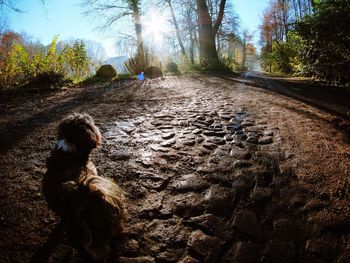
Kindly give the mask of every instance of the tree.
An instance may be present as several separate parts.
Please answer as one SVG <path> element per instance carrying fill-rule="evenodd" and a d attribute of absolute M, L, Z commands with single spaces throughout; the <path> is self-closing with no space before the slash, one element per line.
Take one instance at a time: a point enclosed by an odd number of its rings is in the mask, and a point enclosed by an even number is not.
<path fill-rule="evenodd" d="M 92 0 L 83 0 L 82 5 L 86 10 L 85 14 L 88 15 L 93 13 L 99 17 L 105 18 L 105 22 L 103 28 L 109 27 L 121 19 L 125 17 L 131 16 L 135 30 L 136 38 L 137 54 L 144 54 L 144 47 L 142 33 L 142 26 L 140 12 L 140 0 L 104 0 L 100 1 Z"/>
<path fill-rule="evenodd" d="M 1 9 L 6 8 L 7 8 L 14 11 L 19 12 L 21 12 L 21 10 L 16 7 L 15 1 L 11 0 L 0 0 L 0 7 Z"/>
<path fill-rule="evenodd" d="M 246 68 L 247 50 L 248 46 L 250 45 L 250 41 L 253 39 L 254 35 L 254 33 L 250 33 L 246 28 L 242 33 L 241 40 L 243 50 L 242 61 L 242 66 L 244 70 Z"/>
<path fill-rule="evenodd" d="M 213 25 L 212 18 L 209 13 L 207 2 L 206 0 L 196 0 L 198 17 L 199 32 L 200 58 L 202 66 L 204 66 L 209 69 L 216 69 L 220 63 L 217 52 L 216 45 L 216 35 L 218 31 L 223 19 L 226 0 L 221 0 L 219 7 L 219 11 L 216 20 Z"/>
<path fill-rule="evenodd" d="M 16 12 L 24 12 L 16 6 L 16 2 L 20 2 L 17 0 L 18 1 L 12 0 L 0 0 L 0 9 L 1 9 L 0 11 L 2 11 L 2 9 L 6 8 Z M 40 0 L 44 6 L 45 3 L 45 0 Z"/>
<path fill-rule="evenodd" d="M 165 0 L 166 4 L 167 3 L 170 10 L 173 24 L 175 28 L 175 31 L 178 42 L 180 46 L 182 55 L 186 57 L 186 53 L 185 48 L 183 43 L 182 38 L 179 27 L 175 14 L 173 7 L 172 2 L 171 0 Z"/>
<path fill-rule="evenodd" d="M 296 24 L 296 30 L 303 40 L 304 46 L 301 53 L 301 58 L 304 65 L 304 72 L 308 75 L 323 79 L 329 81 L 344 83 L 350 83 L 350 37 L 350 15 L 350 6 L 348 0 L 323 0 L 318 3 L 314 3 L 314 13 L 306 16 Z"/>

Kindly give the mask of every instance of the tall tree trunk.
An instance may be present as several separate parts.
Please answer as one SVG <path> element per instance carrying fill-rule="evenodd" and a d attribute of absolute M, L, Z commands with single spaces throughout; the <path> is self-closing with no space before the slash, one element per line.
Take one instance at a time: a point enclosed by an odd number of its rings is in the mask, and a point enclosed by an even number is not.
<path fill-rule="evenodd" d="M 245 43 L 243 43 L 242 58 L 242 67 L 244 71 L 246 67 L 246 52 L 247 44 Z"/>
<path fill-rule="evenodd" d="M 131 3 L 132 15 L 135 27 L 136 36 L 137 46 L 137 53 L 138 55 L 142 55 L 145 54 L 143 42 L 142 31 L 142 26 L 141 21 L 139 8 L 138 4 L 138 0 L 132 0 Z"/>
<path fill-rule="evenodd" d="M 207 0 L 196 0 L 199 23 L 199 32 L 200 54 L 200 58 L 202 66 L 204 66 L 209 69 L 215 69 L 220 63 L 217 52 L 216 47 L 215 40 L 218 29 L 221 24 L 226 0 L 221 0 L 219 15 L 213 27 L 212 21 L 208 11 L 208 7 L 206 1 Z"/>
<path fill-rule="evenodd" d="M 174 25 L 177 39 L 180 46 L 181 51 L 182 55 L 186 57 L 186 53 L 185 48 L 183 44 L 182 37 L 181 37 L 179 28 L 178 24 L 173 8 L 171 0 L 167 0 L 166 2 L 168 3 L 171 13 L 172 18 Z"/>
<path fill-rule="evenodd" d="M 189 53 L 190 57 L 190 61 L 193 66 L 194 63 L 194 54 L 195 40 L 195 36 L 194 38 L 195 33 L 192 26 L 190 26 L 189 29 L 190 42 Z"/>

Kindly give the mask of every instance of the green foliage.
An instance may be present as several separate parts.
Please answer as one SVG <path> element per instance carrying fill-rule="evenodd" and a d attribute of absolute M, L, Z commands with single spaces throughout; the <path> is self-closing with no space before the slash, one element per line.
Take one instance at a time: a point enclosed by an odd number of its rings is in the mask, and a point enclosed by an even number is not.
<path fill-rule="evenodd" d="M 233 72 L 238 70 L 239 64 L 234 58 L 228 57 L 223 57 L 222 56 L 221 61 L 225 67 L 229 69 L 229 70 Z"/>
<path fill-rule="evenodd" d="M 350 83 L 350 25 L 350 5 L 348 0 L 321 0 L 316 6 L 316 10 L 314 14 L 307 16 L 301 21 L 297 23 L 296 30 L 302 38 L 304 43 L 304 47 L 301 53 L 301 58 L 304 65 L 303 69 L 305 74 L 329 81 L 343 83 Z"/>
<path fill-rule="evenodd" d="M 87 76 L 91 74 L 90 66 L 91 62 L 87 54 L 85 45 L 83 41 L 76 41 L 72 46 L 66 45 L 60 57 L 60 64 L 63 68 L 67 75 L 73 78 L 80 80 Z"/>
<path fill-rule="evenodd" d="M 80 80 L 90 74 L 90 60 L 87 55 L 85 45 L 82 41 L 76 41 L 73 46 L 66 46 L 63 52 L 59 54 L 56 49 L 58 39 L 57 35 L 52 41 L 46 51 L 44 50 L 38 50 L 34 53 L 29 51 L 24 43 L 15 42 L 11 47 L 7 55 L 0 58 L 5 66 L 0 68 L 0 88 L 26 84 L 28 82 L 33 81 L 35 84 L 37 79 L 47 79 L 51 87 L 53 82 L 58 76 L 64 76 L 64 78 L 72 78 L 78 80 Z"/>
<path fill-rule="evenodd" d="M 303 46 L 303 43 L 299 35 L 295 31 L 290 31 L 286 42 L 273 42 L 272 46 L 267 46 L 262 49 L 261 60 L 262 58 L 262 66 L 265 71 L 278 72 L 286 74 L 299 74 L 302 67 L 300 57 L 299 58 L 300 52 Z"/>

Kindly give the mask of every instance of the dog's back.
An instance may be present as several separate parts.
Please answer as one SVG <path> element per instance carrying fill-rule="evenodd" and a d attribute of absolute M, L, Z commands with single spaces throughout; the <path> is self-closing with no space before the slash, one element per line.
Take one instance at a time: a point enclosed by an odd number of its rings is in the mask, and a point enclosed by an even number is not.
<path fill-rule="evenodd" d="M 94 259 L 100 259 L 105 257 L 110 251 L 109 244 L 112 239 L 120 234 L 123 230 L 123 222 L 125 218 L 125 211 L 124 206 L 125 200 L 124 193 L 119 186 L 110 180 L 99 176 L 88 176 L 85 178 L 81 178 L 78 188 L 82 197 L 82 203 L 79 209 L 76 213 L 76 226 L 74 226 L 78 233 L 75 233 L 85 248 Z"/>

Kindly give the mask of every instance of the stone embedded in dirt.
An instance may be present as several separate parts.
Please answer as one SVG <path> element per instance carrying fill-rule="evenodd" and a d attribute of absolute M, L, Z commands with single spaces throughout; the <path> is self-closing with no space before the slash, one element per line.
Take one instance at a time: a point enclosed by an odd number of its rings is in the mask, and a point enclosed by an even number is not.
<path fill-rule="evenodd" d="M 205 200 L 207 204 L 206 207 L 206 211 L 215 215 L 224 216 L 228 214 L 229 213 L 231 204 L 232 204 L 233 194 L 231 191 L 231 188 L 223 187 L 214 185 L 210 188 L 208 192 L 205 196 Z"/>
<path fill-rule="evenodd" d="M 220 262 L 223 263 L 230 263 L 234 262 L 245 263 L 253 263 L 260 262 L 261 253 L 261 249 L 260 245 L 252 243 L 244 242 L 239 242 L 236 244 L 229 250 L 226 253 L 222 258 Z"/>
<path fill-rule="evenodd" d="M 231 185 L 232 183 L 235 179 L 234 174 L 225 172 L 224 173 L 220 173 L 221 172 L 217 173 L 211 173 L 206 175 L 207 180 L 216 183 L 220 183 L 223 185 Z"/>
<path fill-rule="evenodd" d="M 271 130 L 268 130 L 264 132 L 264 135 L 267 136 L 273 136 L 274 134 L 275 133 Z"/>
<path fill-rule="evenodd" d="M 166 182 L 166 181 L 161 180 L 157 181 L 156 181 L 149 179 L 144 179 L 139 182 L 139 185 L 141 185 L 150 190 L 159 190 L 163 188 L 163 187 Z"/>
<path fill-rule="evenodd" d="M 259 171 L 256 175 L 256 185 L 259 187 L 266 187 L 270 185 L 272 183 L 273 179 L 273 173 L 271 171 L 265 170 L 266 171 L 262 170 L 263 171 Z"/>
<path fill-rule="evenodd" d="M 217 145 L 225 145 L 226 143 L 226 141 L 224 139 L 216 137 L 212 138 L 207 140 L 208 143 L 213 143 Z"/>
<path fill-rule="evenodd" d="M 192 257 L 187 255 L 186 257 L 176 263 L 201 263 L 200 261 L 195 259 Z"/>
<path fill-rule="evenodd" d="M 258 187 L 257 188 L 256 187 L 252 193 L 251 192 L 250 198 L 252 202 L 256 203 L 265 202 L 263 201 L 268 201 L 272 196 L 272 190 L 270 188 L 266 188 Z"/>
<path fill-rule="evenodd" d="M 233 139 L 232 135 L 225 135 L 224 138 L 225 141 L 229 142 L 233 141 Z"/>
<path fill-rule="evenodd" d="M 273 142 L 273 137 L 269 136 L 265 136 L 261 138 L 260 138 L 258 142 L 260 144 L 269 144 Z"/>
<path fill-rule="evenodd" d="M 111 150 L 109 153 L 109 157 L 113 160 L 117 161 L 118 160 L 127 160 L 132 158 L 132 152 L 130 150 L 124 149 L 121 149 L 117 150 Z"/>
<path fill-rule="evenodd" d="M 296 261 L 296 250 L 295 245 L 290 241 L 272 240 L 266 245 L 261 262 L 272 263 L 295 263 Z"/>
<path fill-rule="evenodd" d="M 298 225 L 296 221 L 287 218 L 283 218 L 274 222 L 273 226 L 275 233 L 278 237 L 278 239 L 285 240 L 283 241 L 298 240 L 302 235 L 302 234 L 301 230 Z"/>
<path fill-rule="evenodd" d="M 185 248 L 188 239 L 191 233 L 190 230 L 181 223 L 181 219 L 177 218 L 171 218 L 166 220 L 158 219 L 153 219 L 148 225 L 142 237 L 146 242 L 144 245 L 150 250 L 152 251 L 152 255 L 158 255 L 164 251 L 179 253 L 173 248 Z"/>
<path fill-rule="evenodd" d="M 197 143 L 196 142 L 195 140 L 191 140 L 187 139 L 187 140 L 182 141 L 182 144 L 186 146 L 193 146 Z"/>
<path fill-rule="evenodd" d="M 223 138 L 226 134 L 226 132 L 221 130 L 204 130 L 203 133 L 203 135 L 211 137 L 219 137 Z"/>
<path fill-rule="evenodd" d="M 174 128 L 174 126 L 172 125 L 164 125 L 166 124 L 162 125 L 158 127 L 156 127 L 160 130 L 170 130 Z"/>
<path fill-rule="evenodd" d="M 169 201 L 170 201 L 170 211 L 175 214 L 182 217 L 186 218 L 200 215 L 204 212 L 205 208 L 203 198 L 200 194 L 194 193 L 189 193 L 185 194 L 171 197 Z M 166 211 L 167 209 L 166 204 L 164 208 Z"/>
<path fill-rule="evenodd" d="M 105 132 L 102 134 L 103 138 L 108 140 L 117 138 L 119 135 L 119 134 L 114 131 L 108 131 L 106 132 Z"/>
<path fill-rule="evenodd" d="M 226 129 L 230 131 L 237 131 L 242 129 L 242 126 L 239 124 L 233 123 L 229 123 L 231 124 L 226 125 Z"/>
<path fill-rule="evenodd" d="M 139 161 L 143 167 L 147 168 L 151 168 L 149 167 L 153 166 L 154 163 L 151 158 L 147 157 L 148 158 L 143 158 L 140 160 Z"/>
<path fill-rule="evenodd" d="M 163 195 L 157 192 L 151 191 L 146 197 L 146 199 L 142 200 L 142 203 L 140 208 L 139 211 L 143 216 L 151 216 L 159 211 L 161 207 L 163 199 L 164 198 Z"/>
<path fill-rule="evenodd" d="M 336 251 L 338 243 L 336 237 L 328 236 L 325 238 L 316 238 L 307 240 L 305 248 L 305 250 L 312 254 L 317 255 L 323 258 L 324 259 L 333 259 L 334 254 L 336 254 L 337 250 Z"/>
<path fill-rule="evenodd" d="M 227 165 L 227 163 L 223 163 L 219 162 L 221 163 L 210 163 L 202 165 L 198 167 L 197 167 L 196 171 L 200 173 L 218 173 L 229 172 L 233 170 L 232 165 Z"/>
<path fill-rule="evenodd" d="M 195 230 L 197 231 L 192 232 L 187 244 L 189 248 L 193 250 L 203 258 L 204 258 L 203 262 L 214 262 L 217 260 L 224 242 L 218 238 L 209 236 L 205 234 L 200 230 Z"/>
<path fill-rule="evenodd" d="M 254 126 L 254 122 L 252 121 L 246 120 L 242 122 L 241 125 L 241 126 L 245 127 Z"/>
<path fill-rule="evenodd" d="M 161 146 L 164 147 L 170 147 L 176 143 L 176 140 L 175 139 L 171 139 L 166 141 L 165 141 L 161 143 Z"/>
<path fill-rule="evenodd" d="M 234 220 L 233 225 L 240 231 L 253 237 L 259 238 L 263 235 L 262 234 L 260 223 L 256 215 L 253 211 L 249 210 L 242 210 L 235 216 Z"/>
<path fill-rule="evenodd" d="M 177 253 L 168 251 L 165 251 L 160 253 L 156 256 L 157 262 L 177 262 L 181 254 Z M 181 251 L 179 252 L 181 253 Z"/>
<path fill-rule="evenodd" d="M 197 155 L 202 157 L 203 156 L 209 155 L 210 153 L 211 152 L 207 150 L 204 148 L 199 148 L 197 152 Z"/>
<path fill-rule="evenodd" d="M 203 135 L 208 136 L 216 136 L 216 132 L 212 130 L 204 130 L 202 133 Z"/>
<path fill-rule="evenodd" d="M 144 187 L 139 185 L 132 181 L 125 184 L 125 187 L 127 187 L 128 197 L 130 199 L 136 199 L 143 198 L 148 192 L 148 190 Z"/>
<path fill-rule="evenodd" d="M 207 142 L 205 142 L 202 144 L 202 148 L 203 147 L 208 150 L 213 150 L 218 147 L 216 144 Z"/>
<path fill-rule="evenodd" d="M 130 134 L 136 130 L 136 128 L 132 125 L 130 123 L 126 123 L 124 126 L 120 127 L 125 133 Z"/>
<path fill-rule="evenodd" d="M 258 143 L 258 137 L 256 136 L 251 135 L 247 137 L 246 142 L 253 143 L 255 144 Z"/>
<path fill-rule="evenodd" d="M 193 130 L 192 133 L 197 135 L 202 133 L 202 130 L 197 128 Z"/>
<path fill-rule="evenodd" d="M 162 138 L 167 140 L 173 138 L 175 135 L 176 134 L 172 132 L 168 132 L 161 135 Z"/>
<path fill-rule="evenodd" d="M 130 255 L 135 255 L 139 250 L 140 246 L 137 240 L 133 239 L 129 239 L 125 240 L 121 243 L 120 250 L 123 255 L 127 254 Z"/>
<path fill-rule="evenodd" d="M 250 189 L 253 185 L 254 183 L 254 179 L 252 175 L 240 175 L 232 184 L 232 188 L 234 192 L 238 195 L 246 194 L 249 193 Z"/>
<path fill-rule="evenodd" d="M 142 257 L 133 258 L 125 257 L 119 257 L 118 259 L 118 263 L 154 263 L 156 262 L 154 258 L 149 256 L 146 256 Z"/>
<path fill-rule="evenodd" d="M 199 135 L 196 139 L 196 143 L 199 144 L 201 144 L 204 140 L 205 142 L 205 138 L 204 137 Z"/>
<path fill-rule="evenodd" d="M 208 187 L 209 183 L 202 177 L 197 174 L 185 174 L 187 175 L 182 175 L 181 178 L 177 179 L 172 183 L 170 187 L 176 190 L 181 191 L 199 191 L 204 189 Z"/>
<path fill-rule="evenodd" d="M 238 159 L 247 160 L 251 158 L 251 153 L 249 151 L 242 149 L 237 148 L 239 149 L 236 148 L 238 147 L 234 147 L 230 152 L 230 156 L 231 156 Z"/>
<path fill-rule="evenodd" d="M 164 153 L 169 151 L 169 148 L 158 146 L 160 145 L 154 144 L 149 146 L 151 147 L 150 148 L 154 151 L 158 152 L 162 152 Z"/>
<path fill-rule="evenodd" d="M 222 226 L 223 221 L 224 220 L 219 217 L 217 217 L 212 214 L 203 214 L 205 215 L 195 216 L 197 217 L 192 217 L 186 221 L 192 225 L 202 228 L 203 228 L 207 231 L 211 232 L 217 232 L 220 227 Z"/>
<path fill-rule="evenodd" d="M 317 211 L 323 209 L 327 204 L 326 202 L 316 199 L 311 199 L 306 203 L 302 209 L 304 211 L 308 211 L 306 212 L 313 211 Z"/>
<path fill-rule="evenodd" d="M 249 167 L 253 165 L 254 164 L 250 161 L 244 160 L 236 160 L 233 164 L 234 167 L 241 168 Z"/>
<path fill-rule="evenodd" d="M 290 199 L 290 204 L 294 207 L 301 207 L 305 205 L 306 200 L 304 196 L 300 194 L 298 194 L 294 196 Z"/>

